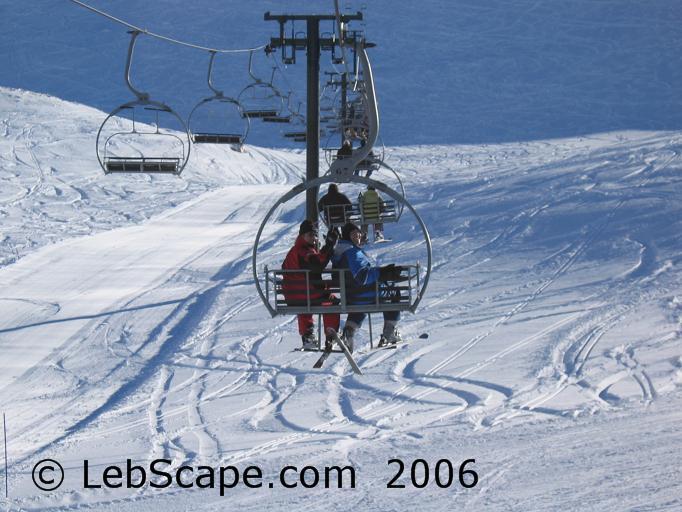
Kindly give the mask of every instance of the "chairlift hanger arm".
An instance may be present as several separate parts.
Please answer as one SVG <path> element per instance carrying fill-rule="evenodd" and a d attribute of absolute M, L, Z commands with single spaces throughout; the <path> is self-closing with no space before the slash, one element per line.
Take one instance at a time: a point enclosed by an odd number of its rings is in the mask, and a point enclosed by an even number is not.
<path fill-rule="evenodd" d="M 124 78 L 127 86 L 140 101 L 145 101 L 149 100 L 149 94 L 138 90 L 131 84 L 130 73 L 135 44 L 137 37 L 142 33 L 138 30 L 133 30 L 128 32 L 131 34 L 131 38 L 128 49 L 125 70 Z"/>
<path fill-rule="evenodd" d="M 253 52 L 252 50 L 249 54 L 248 69 L 248 73 L 250 77 L 254 80 L 254 82 L 259 84 L 264 82 L 253 74 L 252 66 L 253 58 Z"/>
<path fill-rule="evenodd" d="M 210 57 L 208 70 L 207 79 L 208 87 L 215 93 L 216 97 L 223 97 L 223 91 L 216 89 L 213 84 L 212 79 L 212 75 L 214 60 L 216 55 L 216 51 L 210 50 Z"/>

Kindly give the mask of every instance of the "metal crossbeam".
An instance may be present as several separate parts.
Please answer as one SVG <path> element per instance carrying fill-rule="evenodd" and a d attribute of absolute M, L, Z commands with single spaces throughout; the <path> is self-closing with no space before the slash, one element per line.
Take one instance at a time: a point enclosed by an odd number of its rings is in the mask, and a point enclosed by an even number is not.
<path fill-rule="evenodd" d="M 267 21 L 277 21 L 281 23 L 289 21 L 336 21 L 337 18 L 335 14 L 326 15 L 306 14 L 291 14 L 273 15 L 269 11 L 264 14 L 264 19 Z M 340 15 L 340 20 L 345 23 L 346 22 L 355 20 L 359 21 L 363 20 L 363 13 L 359 11 L 354 14 L 344 14 Z"/>

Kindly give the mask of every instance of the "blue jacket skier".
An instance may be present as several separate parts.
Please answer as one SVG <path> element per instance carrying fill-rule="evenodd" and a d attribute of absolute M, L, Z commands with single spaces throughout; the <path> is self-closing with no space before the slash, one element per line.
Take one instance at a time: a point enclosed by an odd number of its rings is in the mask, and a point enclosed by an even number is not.
<path fill-rule="evenodd" d="M 393 265 L 381 267 L 373 266 L 368 256 L 361 247 L 363 233 L 360 227 L 352 223 L 346 223 L 342 229 L 342 235 L 334 250 L 332 258 L 332 269 L 346 269 L 345 283 L 347 303 L 353 305 L 372 304 L 389 302 L 400 298 L 398 294 L 384 283 L 388 281 L 394 281 L 400 279 L 401 267 Z M 384 326 L 379 345 L 383 345 L 402 341 L 396 326 L 400 317 L 400 311 L 383 311 Z M 343 336 L 348 347 L 352 351 L 354 334 L 361 326 L 367 314 L 362 312 L 353 312 L 348 315 L 343 332 Z"/>

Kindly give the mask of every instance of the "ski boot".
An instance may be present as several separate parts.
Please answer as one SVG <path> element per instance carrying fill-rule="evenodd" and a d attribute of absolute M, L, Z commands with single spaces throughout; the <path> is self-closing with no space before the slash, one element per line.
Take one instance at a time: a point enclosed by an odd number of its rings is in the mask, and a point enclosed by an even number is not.
<path fill-rule="evenodd" d="M 401 334 L 395 326 L 388 326 L 384 328 L 384 332 L 381 334 L 380 339 L 378 343 L 378 347 L 385 347 L 389 345 L 396 345 L 403 342 Z"/>
<path fill-rule="evenodd" d="M 325 346 L 324 350 L 327 351 L 331 351 L 336 340 L 337 333 L 335 329 L 331 328 L 326 328 L 325 331 L 326 338 L 325 339 Z"/>
<path fill-rule="evenodd" d="M 352 353 L 354 348 L 354 337 L 357 327 L 351 325 L 347 322 L 343 330 L 342 339 L 347 348 L 350 353 Z"/>
<path fill-rule="evenodd" d="M 302 350 L 306 351 L 310 351 L 319 350 L 320 347 L 319 342 L 313 331 L 309 331 L 302 335 Z"/>

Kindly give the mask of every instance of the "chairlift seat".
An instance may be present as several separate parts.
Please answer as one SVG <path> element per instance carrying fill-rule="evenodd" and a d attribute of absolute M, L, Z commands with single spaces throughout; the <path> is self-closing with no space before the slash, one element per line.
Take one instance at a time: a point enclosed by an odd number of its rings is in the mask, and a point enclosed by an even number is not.
<path fill-rule="evenodd" d="M 295 138 L 293 139 L 304 137 L 304 139 L 307 135 L 306 132 L 286 132 L 288 133 L 284 133 L 284 137 L 287 138 Z"/>
<path fill-rule="evenodd" d="M 271 116 L 266 116 L 262 118 L 264 122 L 275 123 L 289 123 L 291 122 L 291 118 L 287 116 L 282 116 L 275 115 Z"/>
<path fill-rule="evenodd" d="M 266 270 L 266 285 L 268 297 L 278 314 L 336 313 L 343 314 L 354 312 L 375 313 L 389 311 L 410 311 L 420 287 L 419 265 L 405 266 L 399 280 L 391 283 L 375 283 L 376 294 L 372 302 L 365 304 L 348 304 L 347 299 L 348 295 L 358 291 L 353 288 L 347 275 L 347 270 L 325 270 L 320 273 L 321 280 L 313 278 L 310 270 Z M 306 278 L 288 283 L 289 290 L 301 298 L 293 299 L 285 297 L 284 285 L 286 273 L 300 274 Z M 325 295 L 331 294 L 332 301 L 326 296 L 318 299 L 319 289 L 324 289 Z"/>
<path fill-rule="evenodd" d="M 239 134 L 195 133 L 193 136 L 193 143 L 228 144 L 243 144 L 243 136 Z"/>
<path fill-rule="evenodd" d="M 242 117 L 255 118 L 261 118 L 272 117 L 277 116 L 278 112 L 274 110 L 246 110 L 242 112 Z"/>
<path fill-rule="evenodd" d="M 372 224 L 396 222 L 399 218 L 395 200 L 385 200 L 380 202 L 379 207 L 364 207 L 359 203 L 354 203 L 350 205 L 345 205 L 342 211 L 338 205 L 330 205 L 325 208 L 326 212 L 325 218 L 328 220 L 330 227 L 340 227 L 349 222 L 356 224 Z"/>
<path fill-rule="evenodd" d="M 179 158 L 175 158 L 133 157 L 107 157 L 104 161 L 105 174 L 116 173 L 146 173 L 153 174 L 157 173 L 166 174 L 179 174 L 180 166 L 181 163 Z"/>

